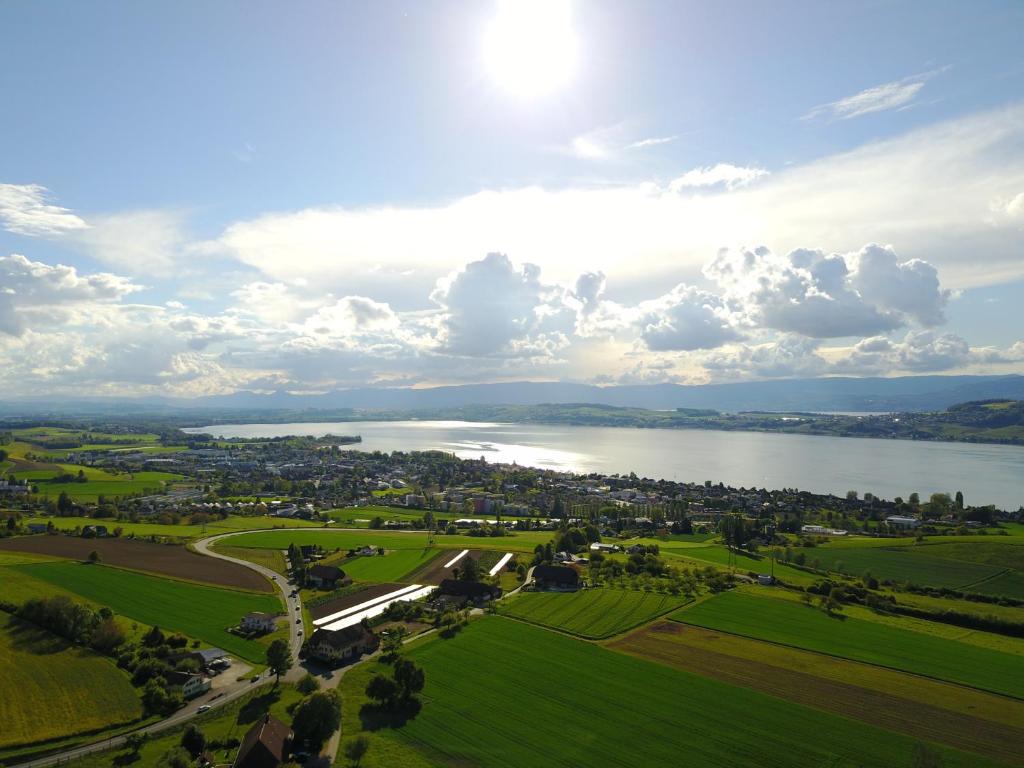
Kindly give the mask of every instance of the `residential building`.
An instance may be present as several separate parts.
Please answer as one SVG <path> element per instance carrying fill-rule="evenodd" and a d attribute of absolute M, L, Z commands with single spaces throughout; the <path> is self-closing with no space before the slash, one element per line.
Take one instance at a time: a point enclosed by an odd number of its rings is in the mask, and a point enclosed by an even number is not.
<path fill-rule="evenodd" d="M 175 671 L 167 673 L 166 678 L 169 685 L 181 688 L 182 695 L 187 701 L 210 690 L 212 685 L 210 679 L 198 673 L 194 673 Z"/>
<path fill-rule="evenodd" d="M 333 589 L 340 585 L 351 583 L 351 579 L 340 569 L 334 566 L 320 564 L 316 564 L 309 568 L 306 577 L 306 582 L 308 586 L 323 589 Z"/>
<path fill-rule="evenodd" d="M 268 713 L 248 730 L 241 742 L 232 768 L 276 768 L 284 762 L 288 756 L 294 739 L 294 734 L 288 726 Z"/>
<path fill-rule="evenodd" d="M 538 565 L 533 568 L 533 581 L 535 588 L 566 591 L 575 591 L 582 585 L 578 571 L 572 567 L 552 565 Z"/>
<path fill-rule="evenodd" d="M 335 664 L 356 658 L 365 653 L 371 653 L 379 647 L 379 638 L 363 624 L 356 624 L 339 630 L 317 629 L 307 642 L 303 650 L 307 656 L 329 664 Z"/>
<path fill-rule="evenodd" d="M 268 633 L 276 630 L 277 618 L 277 614 L 257 612 L 252 612 L 242 617 L 240 624 L 241 628 L 247 632 L 259 632 Z"/>

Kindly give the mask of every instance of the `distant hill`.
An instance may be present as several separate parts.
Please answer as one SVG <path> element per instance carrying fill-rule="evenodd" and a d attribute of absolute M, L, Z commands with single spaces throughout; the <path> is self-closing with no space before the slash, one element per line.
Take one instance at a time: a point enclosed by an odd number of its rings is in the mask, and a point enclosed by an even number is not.
<path fill-rule="evenodd" d="M 389 410 L 418 410 L 483 405 L 591 404 L 662 410 L 686 408 L 726 411 L 802 411 L 839 412 L 937 411 L 961 402 L 1004 399 L 1024 399 L 1024 376 L 934 376 L 795 379 L 690 386 L 670 384 L 612 386 L 607 387 L 563 382 L 520 382 L 448 386 L 420 389 L 398 388 L 359 388 L 314 395 L 297 395 L 284 392 L 265 394 L 246 392 L 192 399 L 147 398 L 131 400 L 40 397 L 0 402 L 0 414 L 52 413 L 102 413 L 110 410 L 161 413 L 226 411 Z"/>

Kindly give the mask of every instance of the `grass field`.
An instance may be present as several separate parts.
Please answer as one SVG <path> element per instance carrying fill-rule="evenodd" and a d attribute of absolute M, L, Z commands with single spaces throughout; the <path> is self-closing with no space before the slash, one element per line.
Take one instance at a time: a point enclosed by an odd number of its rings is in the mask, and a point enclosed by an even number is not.
<path fill-rule="evenodd" d="M 0 718 L 0 748 L 46 741 L 98 730 L 139 719 L 143 715 L 140 699 L 128 678 L 110 661 L 86 649 L 75 648 L 56 636 L 34 626 L 4 615 L 0 617 Z"/>
<path fill-rule="evenodd" d="M 84 517 L 30 517 L 24 523 L 52 523 L 56 529 L 62 531 L 70 531 L 87 525 L 100 524 L 107 526 L 111 530 L 120 526 L 123 530 L 122 536 L 148 537 L 153 536 L 188 540 L 192 540 L 223 533 L 251 530 L 288 529 L 318 526 L 320 524 L 302 520 L 286 518 L 275 518 L 264 516 L 233 516 L 220 520 L 212 520 L 204 527 L 200 525 L 191 525 L 186 522 L 173 525 L 166 525 L 157 523 L 120 521 L 109 519 L 95 519 Z"/>
<path fill-rule="evenodd" d="M 428 545 L 428 534 L 424 532 L 401 532 L 374 530 L 342 530 L 329 531 L 263 531 L 244 534 L 225 540 L 235 547 L 286 549 L 291 542 L 297 545 L 318 545 L 329 551 L 336 549 L 347 550 L 365 545 L 382 546 L 386 549 L 425 549 Z M 551 532 L 519 532 L 514 535 L 493 538 L 458 535 L 435 535 L 434 547 L 448 549 L 495 549 L 507 552 L 532 552 L 536 545 L 546 543 L 552 539 Z"/>
<path fill-rule="evenodd" d="M 686 598 L 660 594 L 612 588 L 598 588 L 578 591 L 574 593 L 531 592 L 519 594 L 499 605 L 500 612 L 509 616 L 591 639 L 606 638 L 621 633 L 653 618 L 679 607 L 686 602 Z"/>
<path fill-rule="evenodd" d="M 166 484 L 181 480 L 181 476 L 169 473 L 146 471 L 129 474 L 116 475 L 96 470 L 86 473 L 89 478 L 86 482 L 53 483 L 44 481 L 56 476 L 53 471 L 16 472 L 17 479 L 27 479 L 38 486 L 38 496 L 56 498 L 63 492 L 80 501 L 96 501 L 100 495 L 110 498 L 140 493 L 162 493 Z M 75 465 L 61 465 L 63 469 L 74 474 L 82 467 Z"/>
<path fill-rule="evenodd" d="M 820 610 L 785 600 L 755 596 L 741 592 L 727 592 L 673 613 L 671 618 L 685 623 L 851 659 L 967 685 L 1024 699 L 1024 658 L 892 626 L 850 617 L 830 617 Z"/>
<path fill-rule="evenodd" d="M 661 765 L 726 768 L 793 768 L 847 765 L 908 766 L 915 741 L 874 727 L 605 649 L 599 646 L 500 617 L 488 617 L 472 623 L 452 640 L 430 639 L 411 648 L 407 655 L 425 668 L 424 709 L 398 730 L 374 730 L 364 767 L 396 765 L 500 766 Z M 347 739 L 353 737 L 366 681 L 374 671 L 372 662 L 352 669 L 342 681 Z M 982 757 L 939 748 L 945 768 L 995 765 Z"/>
<path fill-rule="evenodd" d="M 400 582 L 410 574 L 428 565 L 436 558 L 443 554 L 441 550 L 434 548 L 423 548 L 421 549 L 405 549 L 387 550 L 385 555 L 363 556 L 338 564 L 347 575 L 356 581 L 380 583 L 381 582 Z"/>
<path fill-rule="evenodd" d="M 280 550 L 258 549 L 248 549 L 226 546 L 221 547 L 215 547 L 216 552 L 231 557 L 248 561 L 263 566 L 283 575 L 287 575 L 287 567 L 285 555 Z"/>
<path fill-rule="evenodd" d="M 22 572 L 36 580 L 50 583 L 65 591 L 72 592 L 100 605 L 108 606 L 116 613 L 143 623 L 181 632 L 261 665 L 265 655 L 264 646 L 257 642 L 243 639 L 227 632 L 227 627 L 236 625 L 242 615 L 251 611 L 279 612 L 281 607 L 278 597 L 202 586 L 99 565 L 87 565 L 71 562 L 58 562 L 9 566 L 9 570 Z"/>
<path fill-rule="evenodd" d="M 1024 764 L 1024 702 L 919 676 L 670 621 L 660 621 L 615 640 L 608 647 L 673 667 L 872 724 L 917 738 L 984 755 L 1013 764 Z"/>

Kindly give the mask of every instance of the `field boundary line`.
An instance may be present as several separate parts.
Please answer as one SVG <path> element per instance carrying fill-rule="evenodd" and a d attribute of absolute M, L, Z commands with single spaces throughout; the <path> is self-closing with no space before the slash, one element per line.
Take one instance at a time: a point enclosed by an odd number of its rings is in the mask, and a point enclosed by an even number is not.
<path fill-rule="evenodd" d="M 1009 568 L 1004 568 L 1003 570 L 979 580 L 957 587 L 957 591 L 966 591 L 973 587 L 987 583 L 1010 573 L 1015 572 L 1015 569 Z"/>

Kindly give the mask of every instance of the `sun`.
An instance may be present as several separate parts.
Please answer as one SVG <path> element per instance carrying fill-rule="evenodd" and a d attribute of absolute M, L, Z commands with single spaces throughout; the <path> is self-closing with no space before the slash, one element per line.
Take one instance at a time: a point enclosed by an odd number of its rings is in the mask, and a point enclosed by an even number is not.
<path fill-rule="evenodd" d="M 483 46 L 485 63 L 489 74 L 498 85 L 517 97 L 536 97 L 562 88 L 569 82 L 575 70 L 578 53 L 578 45 L 571 23 L 571 0 L 499 0 L 498 12 L 486 29 Z"/>

